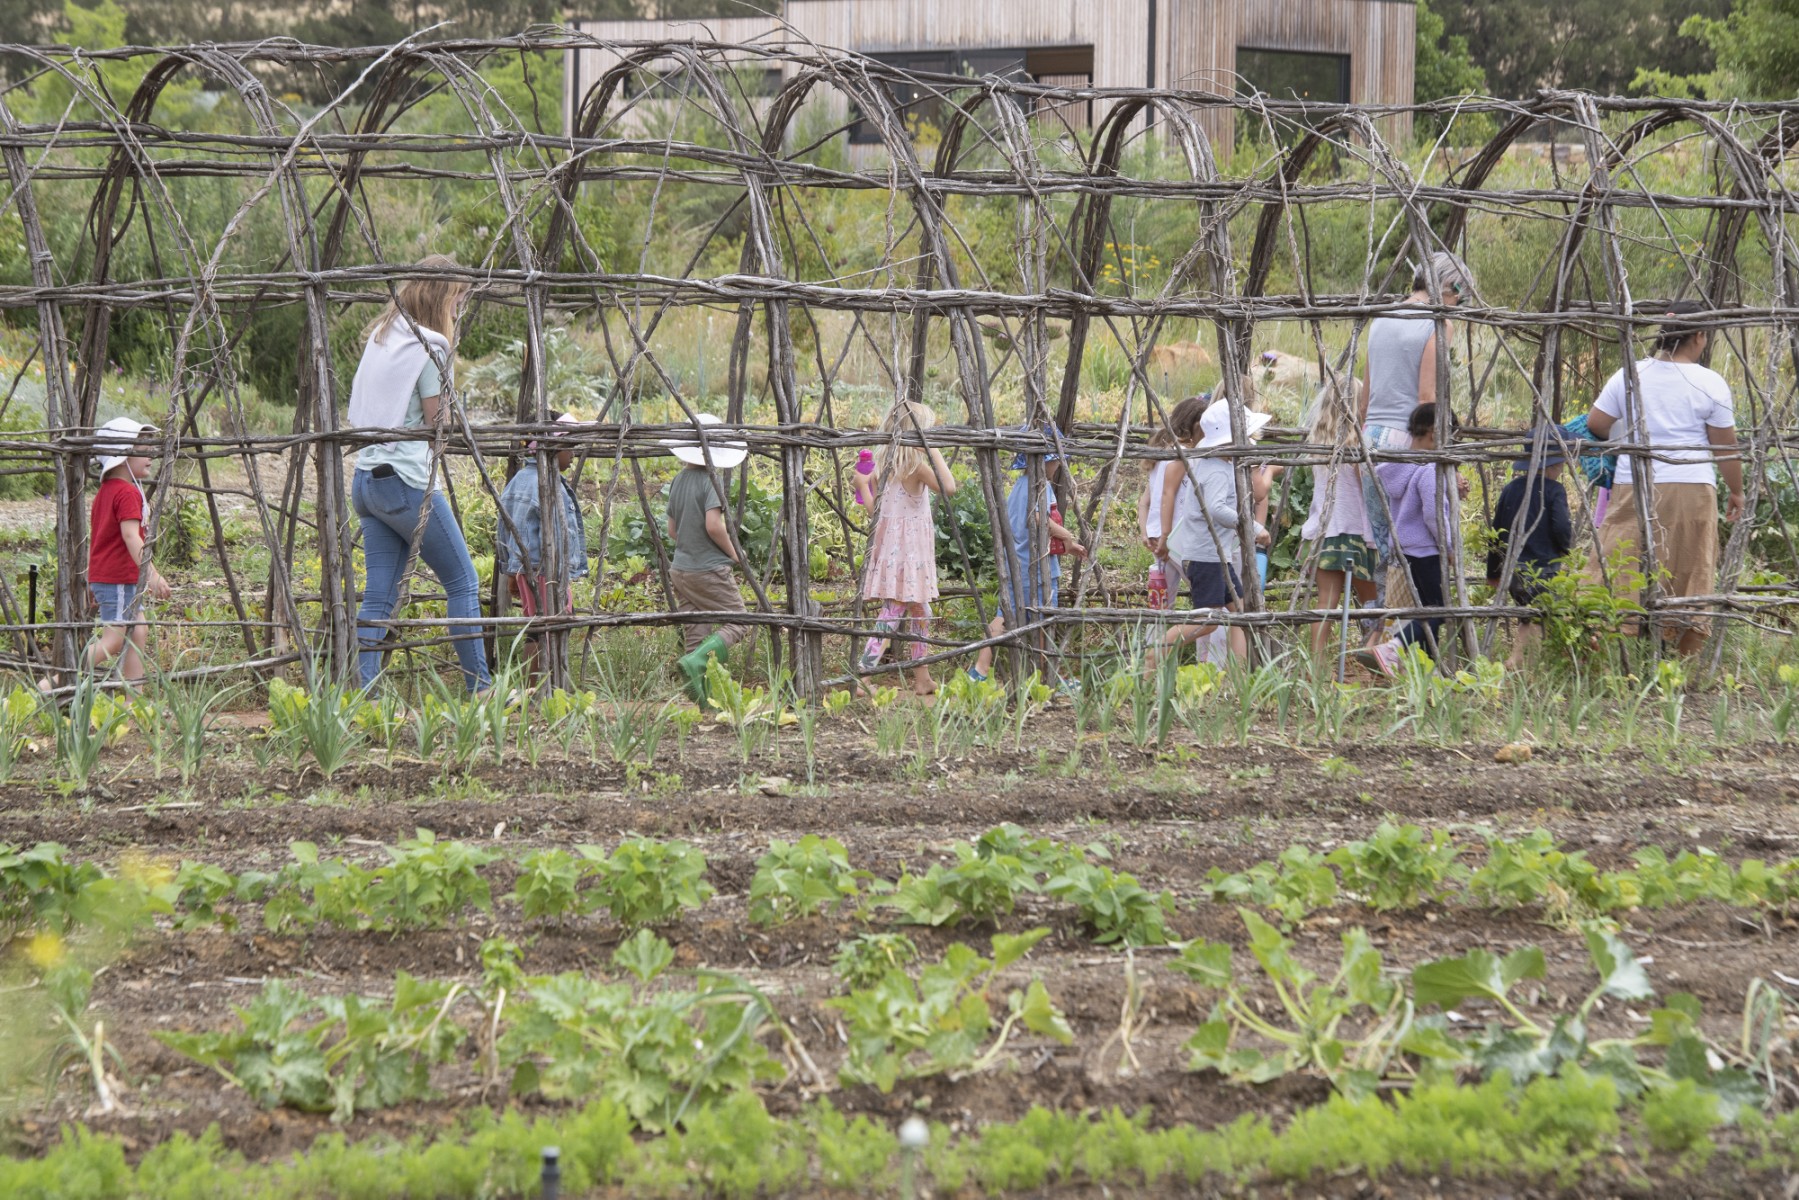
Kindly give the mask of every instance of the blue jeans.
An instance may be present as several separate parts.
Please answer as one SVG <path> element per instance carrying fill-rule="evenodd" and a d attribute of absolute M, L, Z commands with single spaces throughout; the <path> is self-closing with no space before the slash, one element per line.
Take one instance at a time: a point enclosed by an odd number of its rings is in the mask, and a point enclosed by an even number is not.
<path fill-rule="evenodd" d="M 378 644 L 388 631 L 370 623 L 390 620 L 398 600 L 399 586 L 422 507 L 429 503 L 429 517 L 419 541 L 419 555 L 437 576 L 446 593 L 450 630 L 467 688 L 473 692 L 489 686 L 490 678 L 479 626 L 456 624 L 457 620 L 481 616 L 478 578 L 458 522 L 443 494 L 414 488 L 396 475 L 378 477 L 368 470 L 357 470 L 352 483 L 352 503 L 361 523 L 367 577 L 359 613 L 360 673 L 363 687 L 371 685 L 380 671 L 382 651 L 366 648 Z"/>
<path fill-rule="evenodd" d="M 141 584 L 97 583 L 89 581 L 89 589 L 98 607 L 101 625 L 142 625 Z"/>

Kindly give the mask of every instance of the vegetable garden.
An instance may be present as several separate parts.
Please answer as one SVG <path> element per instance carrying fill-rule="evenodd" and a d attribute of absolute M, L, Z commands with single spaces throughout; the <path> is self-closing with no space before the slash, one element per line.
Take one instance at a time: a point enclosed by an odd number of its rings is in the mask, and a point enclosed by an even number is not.
<path fill-rule="evenodd" d="M 537 1196 L 544 1148 L 557 1146 L 564 1195 L 1386 1194 L 1783 1195 L 1799 1171 L 1799 837 L 1792 604 L 1792 319 L 1786 110 L 1557 96 L 1426 110 L 1441 141 L 1404 146 L 1398 114 L 1179 92 L 1075 95 L 999 79 L 925 78 L 945 123 L 901 111 L 889 67 L 834 53 L 693 44 L 630 47 L 554 129 L 566 36 L 409 44 L 393 47 L 12 48 L 35 72 L 0 94 L 7 236 L 26 250 L 0 264 L 10 382 L 5 477 L 52 501 L 0 535 L 0 616 L 14 678 L 0 703 L 0 1085 L 6 1103 L 0 1194 L 37 1197 Z M 1297 532 L 1311 462 L 1298 416 L 1318 379 L 1352 370 L 1363 322 L 1390 305 L 1405 260 L 1463 251 L 1482 282 L 1442 347 L 1463 429 L 1430 458 L 1476 485 L 1454 531 L 1470 545 L 1532 419 L 1572 415 L 1642 334 L 1639 296 L 1699 295 L 1739 403 L 1752 517 L 1729 528 L 1717 596 L 1619 595 L 1572 578 L 1527 614 L 1463 578 L 1441 664 L 1415 656 L 1378 684 L 1305 653 L 1314 611 Z M 453 239 L 475 287 L 460 424 L 436 440 L 493 601 L 484 619 L 501 684 L 479 697 L 453 690 L 440 597 L 419 585 L 396 622 L 390 684 L 366 695 L 350 681 L 357 577 L 342 458 L 374 435 L 340 426 L 357 331 L 431 230 Z M 1166 404 L 1199 386 L 1278 412 L 1276 434 L 1233 460 L 1285 463 L 1270 584 L 1245 595 L 1254 653 L 1223 666 L 1143 656 L 1167 615 L 1146 609 L 1130 508 Z M 938 526 L 947 595 L 931 646 L 950 661 L 1008 616 L 995 680 L 950 672 L 930 705 L 836 667 L 870 630 L 852 595 L 866 520 L 846 501 L 848 457 L 895 394 L 930 398 L 946 421 L 925 435 L 967 484 Z M 729 480 L 761 652 L 711 669 L 709 710 L 678 699 L 660 501 L 665 437 L 705 410 L 755 453 Z M 129 401 L 160 425 L 151 552 L 176 584 L 139 691 L 79 675 L 85 472 L 98 419 Z M 574 409 L 594 572 L 546 631 L 547 685 L 527 688 L 491 558 L 494 484 L 557 407 Z M 1001 461 L 1019 452 L 1036 486 L 1049 452 L 1072 462 L 1071 520 L 1097 550 L 1048 609 L 1006 600 Z M 1707 654 L 1679 662 L 1624 631 L 1631 616 L 1696 613 L 1713 623 Z M 1507 672 L 1492 646 L 1525 614 L 1550 635 L 1533 669 Z M 263 83 L 293 69 L 333 73 L 337 102 L 298 108 Z M 1579 178 L 1553 148 L 1539 173 L 1512 144 L 1547 123 L 1584 152 Z M 1193 114 L 1220 104 L 1240 111 L 1241 142 L 1213 148 Z M 1205 365 L 1156 366 L 1173 332 L 1205 332 Z M 785 72 L 773 99 L 742 94 L 746 65 Z M 881 145 L 854 159 L 841 134 L 860 120 Z M 1091 99 L 1094 131 L 1045 125 Z"/>

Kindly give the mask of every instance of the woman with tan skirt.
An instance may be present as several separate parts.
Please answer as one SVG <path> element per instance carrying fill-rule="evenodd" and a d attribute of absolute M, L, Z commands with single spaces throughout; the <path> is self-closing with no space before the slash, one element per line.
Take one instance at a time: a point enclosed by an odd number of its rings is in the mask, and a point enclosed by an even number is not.
<path fill-rule="evenodd" d="M 1705 596 L 1715 591 L 1718 556 L 1716 472 L 1722 472 L 1729 493 L 1725 519 L 1734 523 L 1743 513 L 1742 461 L 1738 458 L 1732 396 L 1724 377 L 1700 363 L 1709 342 L 1709 331 L 1680 320 L 1699 306 L 1684 302 L 1670 311 L 1655 341 L 1653 356 L 1636 363 L 1637 395 L 1629 396 L 1623 368 L 1609 379 L 1586 419 L 1595 440 L 1619 439 L 1646 444 L 1649 449 L 1619 456 L 1616 480 L 1597 538 L 1600 564 L 1607 571 L 1641 572 L 1642 530 L 1634 494 L 1638 479 L 1646 474 L 1651 488 L 1654 559 L 1664 597 Z M 1659 624 L 1683 654 L 1697 654 L 1707 636 L 1704 626 L 1689 616 Z M 1624 582 L 1613 578 L 1614 592 Z"/>

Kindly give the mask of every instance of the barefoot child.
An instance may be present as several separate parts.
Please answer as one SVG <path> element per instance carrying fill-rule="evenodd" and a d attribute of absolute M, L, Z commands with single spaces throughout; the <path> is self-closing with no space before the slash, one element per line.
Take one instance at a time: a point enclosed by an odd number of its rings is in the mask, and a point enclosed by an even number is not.
<path fill-rule="evenodd" d="M 1318 410 L 1308 438 L 1313 445 L 1329 448 L 1333 461 L 1313 466 L 1313 496 L 1301 539 L 1314 545 L 1317 608 L 1331 610 L 1341 608 L 1347 583 L 1359 604 L 1376 598 L 1375 574 L 1378 558 L 1366 509 L 1361 477 L 1363 468 L 1353 458 L 1360 453 L 1361 441 L 1355 415 L 1360 407 L 1360 380 L 1345 380 L 1334 387 L 1327 385 L 1318 397 Z M 1333 628 L 1327 621 L 1312 626 L 1311 645 L 1314 659 L 1321 659 Z"/>
<path fill-rule="evenodd" d="M 664 441 L 686 466 L 669 486 L 668 535 L 676 544 L 669 577 L 679 611 L 743 612 L 745 608 L 733 568 L 739 562 L 727 527 L 724 503 L 706 467 L 709 448 L 711 465 L 721 472 L 738 466 L 748 457 L 745 443 L 708 437 L 703 448 L 696 434 L 690 433 Z M 704 706 L 706 702 L 707 663 L 714 656 L 723 664 L 731 648 L 750 634 L 750 625 L 689 623 L 682 626 L 687 652 L 676 661 L 688 696 Z M 700 425 L 719 425 L 718 417 L 702 413 L 695 418 Z"/>
<path fill-rule="evenodd" d="M 1532 472 L 1529 452 L 1499 495 L 1492 520 L 1493 540 L 1487 556 L 1486 571 L 1488 585 L 1497 588 L 1510 545 L 1518 545 L 1508 592 L 1518 605 L 1534 605 L 1549 579 L 1559 572 L 1561 561 L 1573 546 L 1572 519 L 1564 485 L 1559 480 L 1565 460 L 1544 430 L 1536 436 L 1545 443 L 1540 472 Z M 1520 621 L 1514 645 L 1505 665 L 1511 670 L 1522 668 L 1529 649 L 1541 639 L 1542 631 L 1537 621 Z"/>
<path fill-rule="evenodd" d="M 537 442 L 527 445 L 529 456 L 505 486 L 499 505 L 509 520 L 500 520 L 495 550 L 499 569 L 511 576 L 511 588 L 521 615 L 528 618 L 574 612 L 572 582 L 587 575 L 585 523 L 572 487 L 563 476 L 574 459 L 574 449 L 563 449 L 556 454 L 557 483 L 562 499 L 563 558 L 570 583 L 561 603 L 547 594 L 547 582 L 544 578 L 544 525 L 538 465 L 536 460 Z M 541 632 L 531 631 L 526 633 L 526 671 L 528 680 L 537 674 Z M 579 424 L 570 414 L 552 411 L 551 419 L 562 426 Z M 515 526 L 522 544 L 512 535 Z"/>
<path fill-rule="evenodd" d="M 119 667 L 122 680 L 135 683 L 143 678 L 147 627 L 141 619 L 142 590 L 159 600 L 170 599 L 171 589 L 153 566 L 146 564 L 145 499 L 140 482 L 149 475 L 150 458 L 135 452 L 137 439 L 156 430 L 131 418 L 121 417 L 106 422 L 95 433 L 110 439 L 97 443 L 102 480 L 90 512 L 89 589 L 97 604 L 103 632 L 86 652 L 86 664 L 91 670 L 123 654 Z"/>
<path fill-rule="evenodd" d="M 874 454 L 874 471 L 856 476 L 858 496 L 879 486 L 878 518 L 867 549 L 861 599 L 882 602 L 876 628 L 886 634 L 898 630 L 903 622 L 908 633 L 921 637 L 927 634 L 931 603 L 938 595 L 935 555 L 935 534 L 930 494 L 953 496 L 957 485 L 939 451 L 892 441 L 895 435 L 934 428 L 937 419 L 933 410 L 915 401 L 901 401 L 888 412 L 880 431 L 890 440 Z M 858 671 L 867 672 L 878 666 L 889 642 L 887 636 L 870 637 L 858 662 Z M 929 696 L 937 690 L 927 665 L 913 666 L 913 691 L 920 696 Z M 907 643 L 907 654 L 914 662 L 929 655 L 931 646 L 922 640 Z"/>

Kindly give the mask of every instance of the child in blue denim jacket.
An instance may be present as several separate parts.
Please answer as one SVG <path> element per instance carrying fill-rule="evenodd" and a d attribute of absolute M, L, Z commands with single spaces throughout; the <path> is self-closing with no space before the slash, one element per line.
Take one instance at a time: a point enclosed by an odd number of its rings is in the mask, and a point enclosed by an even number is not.
<path fill-rule="evenodd" d="M 574 612 L 572 581 L 588 574 L 585 525 L 573 488 L 561 474 L 573 463 L 574 449 L 564 449 L 556 454 L 557 482 L 563 500 L 562 529 L 564 542 L 563 557 L 570 583 L 563 598 L 550 597 L 544 576 L 544 527 L 536 450 L 536 441 L 526 447 L 533 456 L 526 459 L 507 484 L 499 502 L 506 519 L 500 520 L 496 546 L 496 568 L 509 575 L 521 615 L 528 618 Z M 526 658 L 528 672 L 535 674 L 541 633 L 527 633 Z M 565 426 L 579 423 L 567 413 L 552 412 L 552 420 Z"/>

